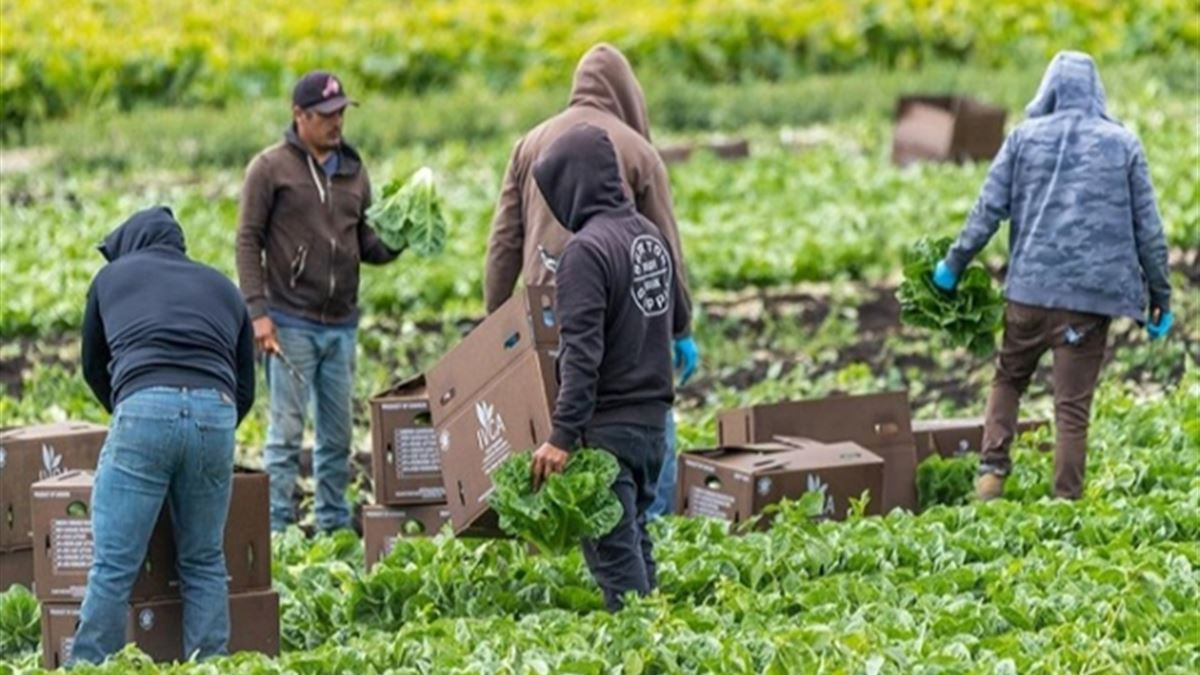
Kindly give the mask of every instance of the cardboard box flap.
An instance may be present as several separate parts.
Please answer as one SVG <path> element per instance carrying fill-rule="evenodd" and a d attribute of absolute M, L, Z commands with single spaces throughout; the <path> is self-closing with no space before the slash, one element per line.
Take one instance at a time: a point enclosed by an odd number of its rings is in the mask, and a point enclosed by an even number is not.
<path fill-rule="evenodd" d="M 733 447 L 721 448 L 711 452 L 691 454 L 704 458 L 715 465 L 748 474 L 759 474 L 783 469 L 788 465 L 783 455 L 796 449 L 780 444 L 767 444 L 751 444 L 741 447 Z"/>
<path fill-rule="evenodd" d="M 50 490 L 57 491 L 76 488 L 90 488 L 94 481 L 94 471 L 73 470 L 58 475 L 49 477 L 32 484 L 31 489 L 34 494 Z"/>
<path fill-rule="evenodd" d="M 386 389 L 375 394 L 371 398 L 372 401 L 387 398 L 399 397 L 412 398 L 424 398 L 427 394 L 425 375 L 421 373 L 399 381 L 391 385 Z"/>
<path fill-rule="evenodd" d="M 826 444 L 809 441 L 797 447 L 798 451 L 787 455 L 788 468 L 800 470 L 811 470 L 845 466 L 860 466 L 876 464 L 883 465 L 884 461 L 880 456 L 855 443 L 845 442 Z"/>
<path fill-rule="evenodd" d="M 76 421 L 64 421 L 39 425 L 11 428 L 0 432 L 0 443 L 35 440 L 89 434 L 100 432 L 107 432 L 107 427 L 88 422 Z"/>

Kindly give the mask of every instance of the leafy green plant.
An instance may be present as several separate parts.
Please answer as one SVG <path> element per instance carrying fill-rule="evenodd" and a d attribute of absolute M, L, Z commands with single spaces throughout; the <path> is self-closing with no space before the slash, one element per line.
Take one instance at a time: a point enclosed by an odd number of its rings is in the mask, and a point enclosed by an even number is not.
<path fill-rule="evenodd" d="M 974 481 L 977 474 L 979 457 L 974 453 L 950 457 L 945 457 L 935 454 L 925 459 L 917 468 L 916 480 L 919 503 L 922 509 L 935 505 L 960 505 L 968 503 L 973 494 Z"/>
<path fill-rule="evenodd" d="M 422 256 L 434 255 L 442 251 L 446 243 L 447 227 L 432 170 L 423 166 L 405 181 L 394 179 L 383 188 L 380 199 L 369 208 L 366 217 L 386 244 L 393 250 L 410 249 Z"/>
<path fill-rule="evenodd" d="M 584 539 L 598 538 L 610 532 L 623 516 L 623 507 L 611 488 L 619 473 L 619 466 L 615 457 L 606 451 L 584 448 L 573 452 L 563 472 L 549 476 L 539 490 L 535 489 L 532 480 L 532 453 L 523 453 L 512 456 L 499 466 L 493 475 L 495 490 L 489 498 L 489 504 L 498 513 L 501 528 L 506 532 L 532 542 L 545 553 L 559 555 L 568 552 Z"/>
<path fill-rule="evenodd" d="M 18 655 L 37 646 L 41 635 L 40 626 L 40 609 L 37 600 L 33 594 L 23 586 L 14 584 L 7 590 L 0 593 L 0 659 Z"/>
<path fill-rule="evenodd" d="M 995 350 L 995 333 L 1000 329 L 1004 308 L 1004 300 L 986 269 L 978 263 L 973 263 L 964 270 L 954 291 L 946 292 L 936 287 L 932 280 L 935 267 L 942 260 L 953 243 L 952 239 L 923 237 L 903 253 L 904 280 L 896 293 L 901 307 L 901 320 L 908 325 L 939 331 L 952 345 L 965 347 L 976 356 L 988 356 Z"/>

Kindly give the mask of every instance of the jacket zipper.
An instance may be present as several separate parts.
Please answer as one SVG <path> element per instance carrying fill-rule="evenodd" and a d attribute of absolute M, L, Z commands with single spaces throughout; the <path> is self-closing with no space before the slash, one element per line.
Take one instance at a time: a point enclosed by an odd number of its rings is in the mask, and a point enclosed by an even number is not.
<path fill-rule="evenodd" d="M 329 241 L 331 247 L 329 271 L 329 285 L 327 298 L 322 310 L 322 323 L 326 323 L 326 316 L 328 308 L 334 297 L 336 290 L 336 274 L 335 274 L 337 254 L 337 245 L 335 236 L 331 236 Z M 326 175 L 326 193 L 328 196 L 326 203 L 328 220 L 331 231 L 333 228 L 333 199 L 332 182 L 330 177 Z"/>

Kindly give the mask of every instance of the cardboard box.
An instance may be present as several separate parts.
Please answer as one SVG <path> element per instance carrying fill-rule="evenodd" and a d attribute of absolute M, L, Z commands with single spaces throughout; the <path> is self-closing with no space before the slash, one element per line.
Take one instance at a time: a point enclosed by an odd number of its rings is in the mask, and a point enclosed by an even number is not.
<path fill-rule="evenodd" d="M 853 442 L 881 457 L 885 463 L 882 505 L 884 514 L 899 506 L 916 512 L 918 505 L 915 483 L 916 451 L 912 432 L 909 405 L 905 391 L 857 396 L 836 396 L 823 399 L 777 403 L 723 411 L 718 414 L 718 446 L 723 447 L 740 447 L 750 444 L 772 442 L 792 438 L 804 438 L 826 443 Z"/>
<path fill-rule="evenodd" d="M 559 340 L 552 287 L 526 287 L 486 319 L 449 352 L 426 374 L 432 415 L 441 454 L 446 500 L 457 535 L 500 536 L 498 522 L 485 501 L 492 491 L 491 472 L 512 453 L 533 449 L 549 438 L 552 408 L 557 392 L 554 355 Z"/>
<path fill-rule="evenodd" d="M 531 351 L 492 380 L 490 384 L 470 398 L 469 405 L 462 407 L 436 427 L 441 451 L 448 507 L 456 534 L 467 536 L 504 536 L 498 526 L 498 520 L 486 502 L 493 490 L 491 473 L 512 454 L 535 449 L 550 438 L 551 417 L 557 389 L 554 357 L 543 351 Z"/>
<path fill-rule="evenodd" d="M 432 421 L 424 376 L 419 376 L 396 385 L 371 399 L 372 472 L 375 504 L 387 505 L 436 504 L 445 502 L 445 491 L 441 470 L 441 458 Z"/>
<path fill-rule="evenodd" d="M 437 534 L 445 524 L 451 521 L 451 513 L 444 503 L 439 505 L 421 505 L 398 508 L 376 505 L 364 506 L 362 512 L 362 525 L 366 568 L 369 570 L 391 551 L 397 537 L 416 536 L 431 536 Z"/>
<path fill-rule="evenodd" d="M 935 96 L 907 96 L 899 98 L 896 108 L 892 155 L 893 163 L 902 166 L 918 161 L 980 161 L 994 158 L 1003 142 L 1006 110 L 965 97 L 939 95 Z"/>
<path fill-rule="evenodd" d="M 558 344 L 558 328 L 554 310 L 554 288 L 550 286 L 533 286 L 519 290 L 503 305 L 483 321 L 426 373 L 431 417 L 435 426 L 440 426 L 455 412 L 470 404 L 473 396 L 526 354 L 534 350 L 554 351 Z"/>
<path fill-rule="evenodd" d="M 83 422 L 63 422 L 6 430 L 0 433 L 0 551 L 32 548 L 32 533 L 30 513 L 30 487 L 34 482 L 75 469 L 95 470 L 107 432 L 105 427 Z"/>
<path fill-rule="evenodd" d="M 827 444 L 805 439 L 791 445 L 780 443 L 753 444 L 735 448 L 724 448 L 700 453 L 690 452 L 680 455 L 679 496 L 678 511 L 683 515 L 719 518 L 735 524 L 743 522 L 760 513 L 768 505 L 787 499 L 798 499 L 810 490 L 825 494 L 824 518 L 845 519 L 852 498 L 859 498 L 865 490 L 871 495 L 866 512 L 876 514 L 881 512 L 879 495 L 883 492 L 884 460 L 857 444 L 848 442 Z M 759 524 L 768 526 L 770 518 L 764 518 Z"/>
<path fill-rule="evenodd" d="M 278 656 L 280 643 L 279 612 L 279 597 L 277 591 L 267 590 L 229 596 L 230 622 L 229 652 L 256 651 L 272 656 Z M 182 601 L 178 599 L 162 599 L 131 604 L 125 639 L 133 643 L 154 660 L 160 662 L 183 660 L 182 623 Z M 42 622 L 43 665 L 47 670 L 61 668 L 70 658 L 80 614 L 80 603 L 42 603 Z"/>
<path fill-rule="evenodd" d="M 12 585 L 19 584 L 33 590 L 34 584 L 34 578 L 33 553 L 31 548 L 24 549 L 14 549 L 6 551 L 0 551 L 0 592 L 4 592 Z"/>
<path fill-rule="evenodd" d="M 94 473 L 75 471 L 35 483 L 32 488 L 34 527 L 38 544 L 34 549 L 34 564 L 38 598 L 50 602 L 82 601 L 93 558 L 93 550 L 90 508 Z M 262 473 L 246 472 L 234 474 L 229 514 L 225 530 L 224 545 L 230 593 L 266 589 L 271 586 L 268 476 Z M 164 503 L 147 548 L 146 558 L 131 595 L 131 600 L 178 596 L 179 589 L 174 542 L 168 511 Z"/>
<path fill-rule="evenodd" d="M 918 463 L 935 453 L 945 457 L 951 457 L 972 452 L 978 453 L 982 451 L 984 424 L 984 418 L 961 418 L 963 419 L 914 420 L 912 424 L 917 453 Z M 1047 425 L 1046 420 L 1024 420 L 1017 423 L 1018 435 Z"/>

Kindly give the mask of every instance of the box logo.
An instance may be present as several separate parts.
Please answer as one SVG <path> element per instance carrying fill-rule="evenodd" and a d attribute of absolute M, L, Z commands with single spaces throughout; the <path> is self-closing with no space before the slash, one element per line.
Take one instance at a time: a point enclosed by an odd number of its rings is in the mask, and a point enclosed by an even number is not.
<path fill-rule="evenodd" d="M 475 408 L 479 428 L 477 432 L 477 441 L 480 449 L 486 456 L 505 455 L 511 450 L 511 446 L 504 435 L 507 429 L 502 417 L 497 413 L 495 407 L 486 401 L 481 400 L 476 403 Z"/>
<path fill-rule="evenodd" d="M 64 473 L 64 469 L 62 465 L 63 456 L 57 452 L 52 445 L 42 444 L 41 452 L 42 458 L 42 466 L 39 472 L 39 481 Z"/>
<path fill-rule="evenodd" d="M 153 629 L 155 622 L 155 615 L 153 609 L 146 608 L 141 611 L 138 616 L 138 623 L 141 628 L 146 631 L 149 631 Z"/>
<path fill-rule="evenodd" d="M 3 470 L 5 468 L 7 459 L 7 453 L 5 448 L 0 447 L 0 470 Z"/>
<path fill-rule="evenodd" d="M 824 505 L 822 509 L 822 517 L 831 517 L 835 515 L 835 509 L 834 500 L 832 496 L 828 494 L 828 485 L 817 474 L 809 474 L 806 479 L 807 491 L 820 493 L 823 498 Z"/>
<path fill-rule="evenodd" d="M 670 307 L 672 288 L 672 258 L 664 243 L 653 235 L 640 235 L 633 240 L 630 251 L 633 274 L 630 290 L 639 309 L 646 317 L 655 317 L 666 313 Z"/>

